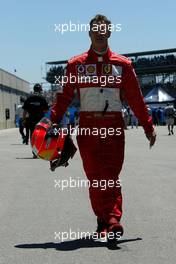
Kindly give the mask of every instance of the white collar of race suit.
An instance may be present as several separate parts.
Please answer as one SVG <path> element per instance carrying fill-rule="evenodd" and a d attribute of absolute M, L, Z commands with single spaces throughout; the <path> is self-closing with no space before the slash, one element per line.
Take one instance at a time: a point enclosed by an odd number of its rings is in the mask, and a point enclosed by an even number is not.
<path fill-rule="evenodd" d="M 109 47 L 108 46 L 105 52 L 104 50 L 103 55 L 101 52 L 101 55 L 97 54 L 96 52 L 92 47 L 92 45 L 88 52 L 88 56 L 90 59 L 92 61 L 97 62 L 95 61 L 99 62 L 108 61 L 112 53 Z"/>

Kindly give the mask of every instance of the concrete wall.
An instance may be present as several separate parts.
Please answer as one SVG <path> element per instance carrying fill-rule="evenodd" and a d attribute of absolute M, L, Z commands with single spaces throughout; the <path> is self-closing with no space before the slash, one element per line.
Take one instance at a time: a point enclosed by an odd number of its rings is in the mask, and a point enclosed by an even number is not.
<path fill-rule="evenodd" d="M 24 96 L 28 94 L 29 94 L 29 83 L 24 80 L 19 78 L 14 75 L 7 72 L 1 69 L 0 70 L 0 129 L 3 129 L 15 127 L 15 111 L 17 106 L 20 102 L 20 96 Z M 9 109 L 10 113 L 10 119 L 6 120 L 5 109 Z"/>

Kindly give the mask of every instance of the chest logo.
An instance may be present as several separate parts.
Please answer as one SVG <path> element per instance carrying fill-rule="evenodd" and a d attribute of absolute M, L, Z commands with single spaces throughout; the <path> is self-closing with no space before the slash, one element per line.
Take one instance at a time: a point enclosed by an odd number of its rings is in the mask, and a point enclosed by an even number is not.
<path fill-rule="evenodd" d="M 112 75 L 115 76 L 121 76 L 122 74 L 122 66 L 114 65 L 112 65 Z"/>
<path fill-rule="evenodd" d="M 103 68 L 102 73 L 105 74 L 112 74 L 112 65 L 110 64 L 103 64 L 102 66 Z"/>
<path fill-rule="evenodd" d="M 78 75 L 79 74 L 85 74 L 85 66 L 81 64 L 82 65 L 78 65 L 77 68 Z"/>
<path fill-rule="evenodd" d="M 86 75 L 96 75 L 96 64 L 88 64 L 90 65 L 86 65 Z"/>

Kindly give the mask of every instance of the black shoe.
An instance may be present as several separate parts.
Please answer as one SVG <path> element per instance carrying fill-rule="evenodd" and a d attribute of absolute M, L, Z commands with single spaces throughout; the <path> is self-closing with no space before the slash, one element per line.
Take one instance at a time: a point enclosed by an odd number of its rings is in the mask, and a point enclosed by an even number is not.
<path fill-rule="evenodd" d="M 173 130 L 171 130 L 172 136 L 174 134 Z"/>
<path fill-rule="evenodd" d="M 105 221 L 101 219 L 97 218 L 97 227 L 96 231 L 98 235 L 99 238 L 104 238 L 106 236 L 107 232 L 107 225 Z"/>
<path fill-rule="evenodd" d="M 33 159 L 37 159 L 38 158 L 36 154 L 33 152 L 32 151 L 33 155 Z"/>

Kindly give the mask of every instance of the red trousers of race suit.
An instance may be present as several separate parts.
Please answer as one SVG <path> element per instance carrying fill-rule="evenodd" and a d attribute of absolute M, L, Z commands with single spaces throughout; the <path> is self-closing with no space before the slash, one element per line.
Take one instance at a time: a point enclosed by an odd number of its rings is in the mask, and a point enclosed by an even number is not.
<path fill-rule="evenodd" d="M 121 187 L 119 181 L 119 175 L 121 171 L 123 163 L 124 157 L 124 126 L 122 117 L 117 116 L 113 117 L 108 116 L 103 118 L 94 118 L 90 116 L 85 117 L 80 119 L 80 127 L 86 128 L 90 128 L 90 132 L 93 128 L 97 128 L 97 130 L 101 131 L 101 135 L 79 135 L 77 136 L 77 140 L 80 152 L 82 159 L 85 172 L 89 181 L 89 194 L 91 202 L 92 207 L 95 214 L 98 218 L 108 222 L 111 217 L 115 217 L 119 222 L 122 215 L 122 200 Z M 109 135 L 107 134 L 104 138 L 104 130 L 108 131 L 108 128 L 118 129 L 118 135 Z"/>

